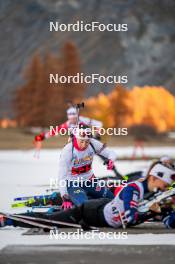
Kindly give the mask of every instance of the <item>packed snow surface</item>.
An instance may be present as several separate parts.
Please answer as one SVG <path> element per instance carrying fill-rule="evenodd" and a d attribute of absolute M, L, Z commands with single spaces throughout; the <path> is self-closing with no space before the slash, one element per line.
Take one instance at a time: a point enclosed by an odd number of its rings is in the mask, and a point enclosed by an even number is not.
<path fill-rule="evenodd" d="M 0 151 L 0 211 L 11 212 L 16 212 L 18 211 L 10 208 L 14 197 L 41 194 L 46 193 L 46 189 L 49 188 L 51 178 L 52 179 L 57 179 L 59 171 L 58 163 L 60 154 L 60 149 L 56 150 L 42 150 L 39 157 L 35 159 L 33 150 L 25 151 L 12 151 Z M 175 244 L 175 234 L 130 234 L 127 239 L 109 240 L 110 239 L 100 240 L 97 238 L 89 241 L 89 240 L 83 238 L 78 240 L 49 240 L 48 236 L 21 236 L 24 230 L 12 228 L 10 228 L 0 230 L 0 247 L 11 244 L 66 244 L 64 243 L 73 244 L 148 244 Z M 150 165 L 151 161 L 149 160 L 138 161 L 134 160 L 122 160 L 115 163 L 117 168 L 121 173 L 125 174 L 133 171 L 146 169 Z M 175 147 L 151 147 L 149 148 L 145 148 L 145 154 L 151 156 L 169 155 L 175 157 Z M 96 176 L 101 177 L 109 175 L 113 175 L 113 172 L 106 169 L 101 160 L 97 157 L 95 157 L 93 165 L 94 172 Z M 118 157 L 131 157 L 133 151 L 132 147 L 120 147 L 118 148 L 112 148 L 118 153 Z M 19 211 L 24 211 L 24 209 L 20 209 Z"/>

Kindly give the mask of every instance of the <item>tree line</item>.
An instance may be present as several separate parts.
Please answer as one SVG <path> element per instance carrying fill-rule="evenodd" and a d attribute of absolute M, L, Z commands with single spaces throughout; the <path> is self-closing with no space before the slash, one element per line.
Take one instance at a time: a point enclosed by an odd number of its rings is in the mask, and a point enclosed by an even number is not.
<path fill-rule="evenodd" d="M 56 125 L 65 120 L 65 111 L 67 107 L 67 103 L 81 100 L 84 96 L 85 90 L 86 88 L 84 84 L 64 83 L 49 83 L 49 74 L 52 73 L 66 76 L 73 75 L 81 71 L 81 64 L 78 51 L 76 45 L 72 42 L 67 42 L 62 49 L 60 54 L 56 55 L 51 53 L 50 51 L 46 51 L 44 55 L 37 51 L 32 58 L 31 61 L 24 71 L 24 77 L 25 83 L 17 89 L 14 98 L 14 108 L 17 122 L 19 126 L 40 126 L 45 127 L 51 125 Z"/>

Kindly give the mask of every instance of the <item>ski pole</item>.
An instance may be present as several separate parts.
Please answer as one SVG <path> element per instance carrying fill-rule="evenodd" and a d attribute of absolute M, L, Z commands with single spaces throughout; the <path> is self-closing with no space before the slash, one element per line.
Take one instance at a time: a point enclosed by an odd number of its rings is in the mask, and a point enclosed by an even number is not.
<path fill-rule="evenodd" d="M 84 108 L 85 105 L 83 101 L 82 103 L 80 103 L 76 104 L 77 116 L 77 120 L 76 127 L 78 127 L 79 121 L 79 116 L 80 108 Z"/>
<path fill-rule="evenodd" d="M 122 175 L 118 172 L 115 166 L 114 166 L 112 170 L 113 170 L 115 174 L 118 179 L 123 179 Z M 97 155 L 105 162 L 102 164 L 107 165 L 109 160 L 105 157 L 102 155 L 97 153 Z"/>
<path fill-rule="evenodd" d="M 52 224 L 61 225 L 65 226 L 78 228 L 82 228 L 83 227 L 79 224 L 77 224 L 61 221 L 53 220 L 37 217 L 28 216 L 24 215 L 26 216 L 22 215 L 18 215 L 16 216 L 22 219 L 26 219 L 35 221 L 39 221 L 48 223 Z M 97 230 L 97 227 L 89 226 L 89 228 L 93 230 Z"/>
<path fill-rule="evenodd" d="M 6 214 L 2 213 L 5 217 L 15 221 L 19 221 L 19 222 L 33 226 L 42 228 L 44 229 L 55 230 L 55 227 L 48 225 L 43 224 L 32 221 L 29 221 L 33 219 L 18 217 L 20 216 L 16 215 Z"/>

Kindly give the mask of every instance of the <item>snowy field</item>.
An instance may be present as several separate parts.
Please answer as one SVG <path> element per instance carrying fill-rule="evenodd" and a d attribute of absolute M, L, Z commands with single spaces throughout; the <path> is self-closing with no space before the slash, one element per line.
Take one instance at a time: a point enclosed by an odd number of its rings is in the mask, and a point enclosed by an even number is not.
<path fill-rule="evenodd" d="M 13 198 L 19 196 L 34 195 L 46 193 L 45 191 L 49 186 L 51 177 L 57 179 L 58 173 L 58 163 L 60 152 L 60 150 L 42 150 L 39 159 L 34 158 L 34 150 L 28 151 L 0 151 L 0 211 L 11 212 L 16 212 L 16 210 L 10 208 L 10 204 L 13 202 Z M 0 229 L 0 247 L 1 249 L 7 245 L 16 245 L 21 244 L 26 245 L 43 244 L 41 245 L 52 244 L 83 244 L 85 245 L 89 243 L 92 244 L 92 240 L 88 241 L 84 239 L 77 241 L 73 241 L 49 240 L 47 236 L 20 236 L 25 230 L 10 228 L 4 230 Z M 93 240 L 93 244 L 142 244 L 146 245 L 153 244 L 167 244 L 175 245 L 175 234 L 171 233 L 165 234 L 130 234 L 127 240 L 104 240 L 100 241 L 98 238 Z M 121 173 L 125 174 L 137 170 L 144 170 L 152 161 L 126 161 L 116 161 L 116 166 Z M 175 157 L 175 148 L 171 147 L 162 147 L 158 148 L 146 148 L 145 155 L 154 156 L 169 155 Z M 107 171 L 105 167 L 97 156 L 93 164 L 95 175 L 101 177 L 109 175 L 113 175 L 113 172 Z M 125 147 L 115 149 L 118 154 L 118 157 L 131 156 L 132 152 L 132 147 L 125 148 Z"/>

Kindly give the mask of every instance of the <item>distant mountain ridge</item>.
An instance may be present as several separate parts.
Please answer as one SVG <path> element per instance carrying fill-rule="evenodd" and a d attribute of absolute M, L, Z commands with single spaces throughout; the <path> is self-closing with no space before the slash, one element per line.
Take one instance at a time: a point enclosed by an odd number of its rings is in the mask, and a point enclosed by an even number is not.
<path fill-rule="evenodd" d="M 129 88 L 135 85 L 163 85 L 172 92 L 175 93 L 175 16 L 175 1 L 171 0 L 105 0 L 69 0 L 65 1 L 57 0 L 27 0 L 23 1 L 17 0 L 0 0 L 0 37 L 1 41 L 0 50 L 0 61 L 1 65 L 0 76 L 1 87 L 0 88 L 0 115 L 9 112 L 11 101 L 15 89 L 23 82 L 22 71 L 35 51 L 46 47 L 58 53 L 60 49 L 67 40 L 71 40 L 75 42 L 79 48 L 83 66 L 84 73 L 100 73 L 106 75 L 115 74 L 128 76 L 128 86 Z M 78 20 L 82 20 L 86 22 L 93 21 L 98 21 L 102 23 L 128 23 L 128 32 L 67 32 L 63 33 L 57 32 L 53 33 L 49 32 L 49 21 L 59 21 L 62 23 L 70 23 L 75 22 Z M 109 92 L 113 87 L 113 85 L 94 84 L 88 87 L 87 95 L 94 95 L 100 91 Z"/>

